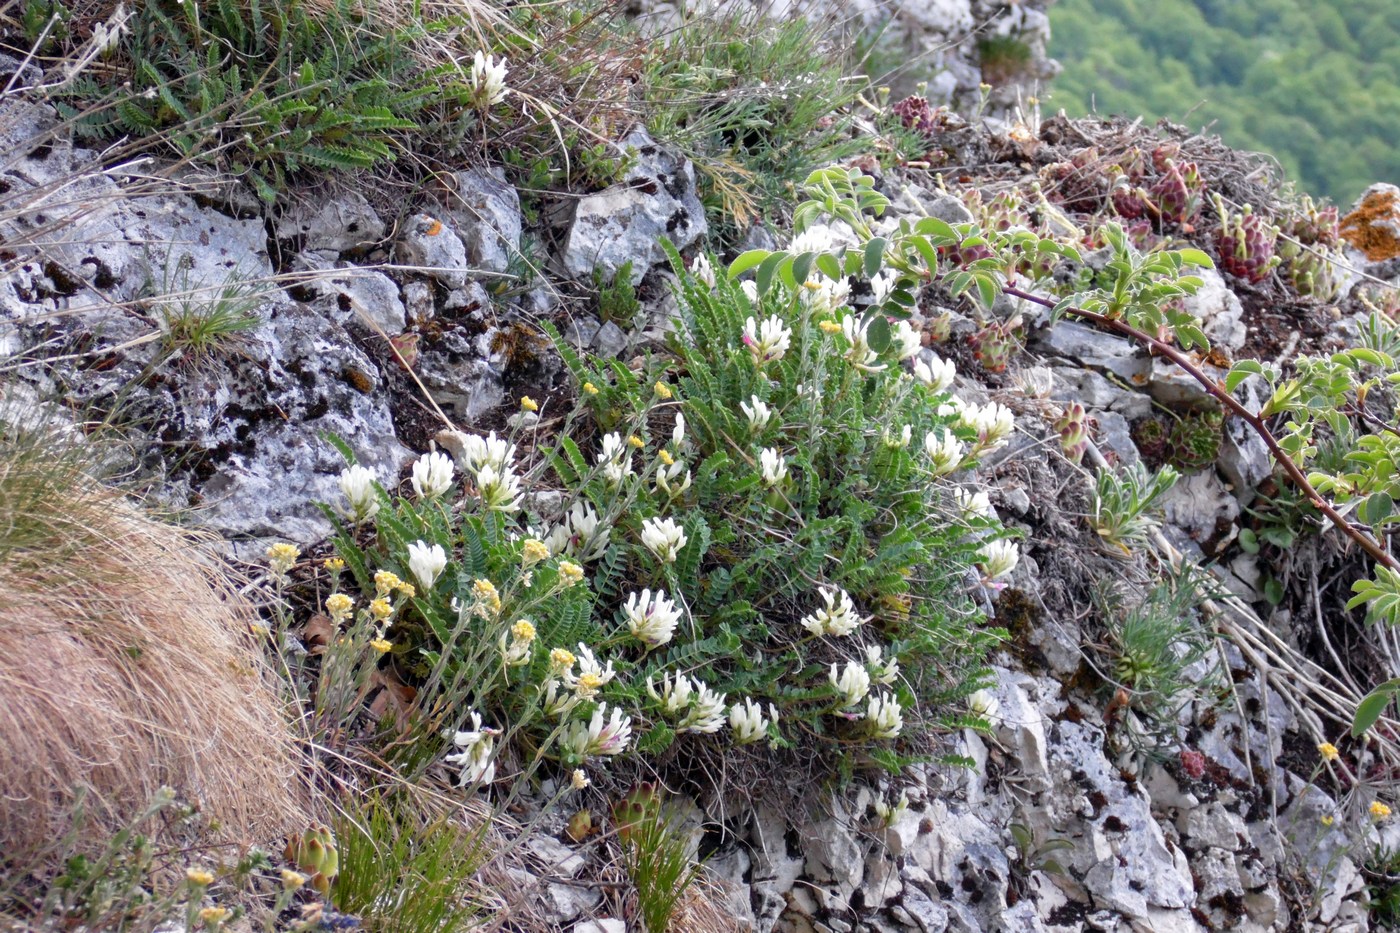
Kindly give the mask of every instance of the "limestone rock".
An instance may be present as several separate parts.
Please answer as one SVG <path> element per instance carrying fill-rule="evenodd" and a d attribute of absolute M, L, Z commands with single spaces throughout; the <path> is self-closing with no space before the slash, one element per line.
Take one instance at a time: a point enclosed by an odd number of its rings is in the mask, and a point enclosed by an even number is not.
<path fill-rule="evenodd" d="M 317 203 L 296 200 L 273 226 L 278 240 L 297 242 L 301 250 L 339 254 L 359 251 L 371 247 L 385 235 L 385 224 L 365 197 L 357 192 L 348 192 Z"/>
<path fill-rule="evenodd" d="M 522 230 L 522 219 L 519 197 L 514 187 L 509 184 L 502 169 L 492 168 L 457 172 L 449 176 L 448 193 L 444 196 L 446 213 L 451 219 L 465 248 L 468 263 L 475 270 L 497 273 L 506 273 L 512 260 L 519 252 Z"/>
<path fill-rule="evenodd" d="M 621 145 L 636 148 L 639 161 L 627 171 L 624 181 L 596 194 L 580 199 L 561 259 L 565 273 L 576 278 L 591 278 L 596 270 L 609 282 L 623 265 L 631 261 L 631 282 L 637 285 L 653 265 L 665 260 L 660 240 L 667 237 L 678 250 L 689 246 L 708 230 L 703 207 L 696 192 L 694 168 L 689 161 L 655 143 L 640 127 L 624 138 Z"/>

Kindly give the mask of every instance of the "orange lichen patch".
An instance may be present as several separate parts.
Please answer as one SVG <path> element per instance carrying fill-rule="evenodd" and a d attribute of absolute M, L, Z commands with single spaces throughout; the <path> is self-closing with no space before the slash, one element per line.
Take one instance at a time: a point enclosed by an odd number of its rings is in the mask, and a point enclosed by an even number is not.
<path fill-rule="evenodd" d="M 1370 262 L 1380 261 L 1400 256 L 1400 206 L 1396 203 L 1400 189 L 1388 186 L 1367 192 L 1356 209 L 1341 220 L 1340 234 L 1349 243 L 1363 253 Z"/>

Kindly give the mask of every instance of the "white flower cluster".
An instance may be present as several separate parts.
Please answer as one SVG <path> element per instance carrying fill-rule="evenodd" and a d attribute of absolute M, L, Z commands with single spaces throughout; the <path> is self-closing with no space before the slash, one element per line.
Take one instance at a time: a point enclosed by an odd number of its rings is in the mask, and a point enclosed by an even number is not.
<path fill-rule="evenodd" d="M 430 590 L 445 568 L 447 561 L 447 554 L 441 545 L 432 544 L 419 540 L 408 545 L 409 569 L 424 591 Z"/>
<path fill-rule="evenodd" d="M 462 767 L 459 785 L 464 786 L 491 783 L 495 774 L 494 738 L 500 734 L 500 730 L 483 726 L 480 714 L 474 711 L 468 713 L 472 724 L 470 729 L 458 731 L 454 734 L 453 744 L 462 751 L 446 756 L 446 764 Z"/>
<path fill-rule="evenodd" d="M 619 432 L 605 434 L 602 440 L 602 449 L 598 456 L 597 462 L 610 486 L 620 487 L 624 481 L 634 473 L 631 450 L 628 443 Z"/>
<path fill-rule="evenodd" d="M 679 733 L 692 732 L 706 734 L 717 732 L 724 725 L 726 713 L 725 694 L 715 692 L 700 680 L 683 674 L 669 675 L 663 677 L 659 693 L 650 676 L 647 681 L 647 693 L 659 703 L 666 714 L 676 720 L 675 730 Z"/>
<path fill-rule="evenodd" d="M 577 501 L 559 524 L 553 527 L 543 541 L 552 557 L 565 554 L 584 562 L 596 560 L 602 556 L 610 542 L 611 528 L 604 523 L 590 503 L 583 501 Z"/>
<path fill-rule="evenodd" d="M 753 316 L 747 319 L 744 329 L 742 339 L 757 366 L 782 359 L 791 345 L 792 331 L 778 315 L 771 315 L 760 323 Z"/>
<path fill-rule="evenodd" d="M 673 601 L 667 597 L 664 591 L 659 590 L 653 595 L 649 589 L 645 589 L 639 594 L 635 592 L 630 594 L 624 607 L 627 626 L 632 635 L 649 648 L 657 647 L 670 642 L 682 613 Z"/>
<path fill-rule="evenodd" d="M 438 442 L 451 452 L 459 468 L 474 477 L 478 496 L 486 509 L 510 513 L 519 510 L 521 502 L 521 481 L 514 471 L 515 445 L 502 438 L 498 438 L 493 430 L 487 437 L 455 431 L 444 431 L 437 436 Z"/>
<path fill-rule="evenodd" d="M 819 593 L 825 605 L 801 620 L 802 625 L 812 636 L 846 636 L 852 633 L 863 621 L 856 612 L 852 599 L 845 590 L 835 587 L 820 587 Z"/>
<path fill-rule="evenodd" d="M 469 72 L 469 84 L 472 90 L 473 101 L 479 109 L 488 109 L 504 100 L 506 92 L 505 80 L 508 68 L 504 58 L 499 62 L 495 61 L 493 56 L 478 50 L 474 55 L 472 67 Z"/>
<path fill-rule="evenodd" d="M 976 452 L 981 453 L 997 449 L 1005 444 L 1014 428 L 1014 415 L 1007 407 L 995 402 L 990 402 L 981 406 L 970 404 L 964 406 L 959 414 L 959 423 L 976 431 L 978 438 L 975 445 Z"/>
<path fill-rule="evenodd" d="M 672 518 L 652 518 L 646 519 L 643 523 L 640 542 L 664 563 L 674 563 L 679 552 L 689 540 L 685 532 Z"/>

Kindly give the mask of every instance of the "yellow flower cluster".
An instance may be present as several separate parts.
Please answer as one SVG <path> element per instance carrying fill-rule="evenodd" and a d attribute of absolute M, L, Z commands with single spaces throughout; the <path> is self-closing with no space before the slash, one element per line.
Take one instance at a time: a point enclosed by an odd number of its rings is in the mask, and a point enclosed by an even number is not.
<path fill-rule="evenodd" d="M 353 609 L 354 603 L 353 599 L 341 592 L 328 597 L 325 602 L 326 610 L 336 624 L 344 622 L 350 615 Z"/>
<path fill-rule="evenodd" d="M 393 613 L 393 608 L 391 604 L 387 599 L 380 597 L 371 601 L 368 608 L 371 616 L 376 620 L 381 622 L 389 618 Z"/>
<path fill-rule="evenodd" d="M 585 382 L 582 387 L 582 390 L 589 395 L 596 395 L 599 393 L 599 389 L 591 382 Z"/>
<path fill-rule="evenodd" d="M 327 558 L 323 563 L 324 569 L 332 573 L 338 573 L 344 570 L 345 566 L 344 559 L 337 557 Z"/>
<path fill-rule="evenodd" d="M 369 643 L 371 648 L 380 654 L 387 654 L 393 647 L 391 642 L 383 638 L 377 638 Z"/>
<path fill-rule="evenodd" d="M 522 396 L 520 400 L 520 406 L 522 410 L 530 412 L 538 412 L 538 405 L 530 396 Z"/>
<path fill-rule="evenodd" d="M 1370 806 L 1369 811 L 1370 815 L 1373 820 L 1379 822 L 1391 817 L 1392 812 L 1391 808 L 1385 804 L 1375 800 Z"/>
<path fill-rule="evenodd" d="M 1317 749 L 1323 759 L 1329 762 L 1337 761 L 1339 758 L 1339 751 L 1335 746 L 1327 742 L 1322 742 L 1317 745 Z"/>
<path fill-rule="evenodd" d="M 571 587 L 582 581 L 584 575 L 582 567 L 570 561 L 565 560 L 560 562 L 559 567 L 559 578 L 565 587 Z"/>
<path fill-rule="evenodd" d="M 210 872 L 201 869 L 189 868 L 186 872 L 186 879 L 190 884 L 199 886 L 206 887 L 213 883 L 214 877 Z"/>
<path fill-rule="evenodd" d="M 549 547 L 537 539 L 530 538 L 525 540 L 522 546 L 522 563 L 527 568 L 551 557 Z"/>
<path fill-rule="evenodd" d="M 828 334 L 839 333 L 842 329 L 840 323 L 830 320 L 824 320 L 817 325 L 823 332 Z"/>
<path fill-rule="evenodd" d="M 483 578 L 473 581 L 472 588 L 478 609 L 485 615 L 492 618 L 500 613 L 502 603 L 498 590 L 492 582 Z"/>
<path fill-rule="evenodd" d="M 658 380 L 654 386 L 654 391 L 657 396 L 664 400 L 670 400 L 673 396 L 673 391 L 664 383 Z"/>

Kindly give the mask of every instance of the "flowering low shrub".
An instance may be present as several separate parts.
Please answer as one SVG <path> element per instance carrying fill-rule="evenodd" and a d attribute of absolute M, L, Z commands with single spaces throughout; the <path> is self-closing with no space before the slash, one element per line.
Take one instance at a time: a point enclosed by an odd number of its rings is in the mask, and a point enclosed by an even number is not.
<path fill-rule="evenodd" d="M 931 752 L 930 731 L 968 721 L 963 698 L 982 683 L 982 658 L 1001 633 L 983 626 L 969 592 L 1010 572 L 1019 555 L 991 517 L 985 494 L 959 488 L 949 477 L 1006 440 L 1014 424 L 1001 405 L 963 405 L 948 394 L 953 367 L 922 350 L 917 332 L 901 321 L 877 351 L 867 321 L 850 309 L 850 285 L 817 272 L 797 288 L 770 287 L 760 300 L 751 284 L 718 280 L 703 256 L 687 274 L 677 258 L 681 318 L 670 353 L 634 370 L 617 362 L 581 358 L 555 340 L 578 385 L 578 404 L 558 438 L 541 439 L 531 468 L 525 466 L 537 405 L 526 398 L 510 438 L 446 432 L 412 470 L 412 496 L 389 496 L 363 466 L 345 469 L 337 546 L 346 567 L 325 607 L 348 642 L 370 646 L 412 695 L 407 715 L 414 761 L 445 758 L 467 784 L 491 782 L 507 748 L 532 763 L 551 758 L 567 769 L 633 750 L 656 756 L 675 743 L 701 743 L 710 750 L 799 746 L 847 766 L 875 761 L 893 769 Z"/>

